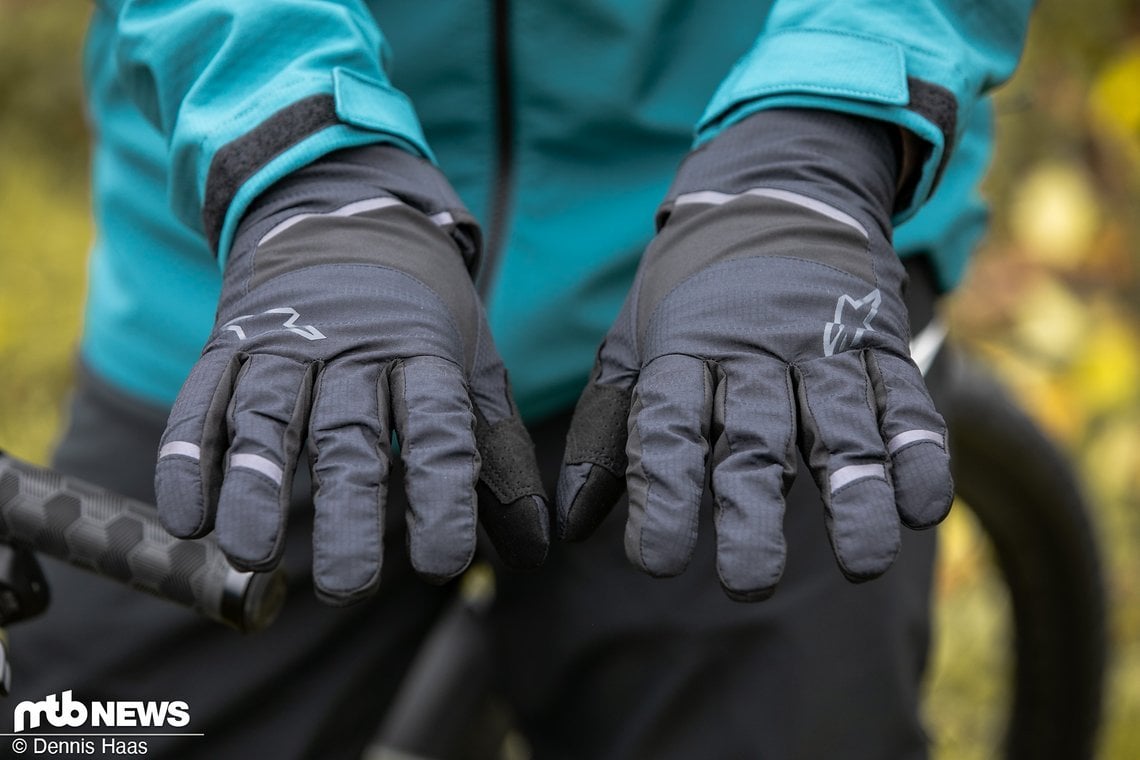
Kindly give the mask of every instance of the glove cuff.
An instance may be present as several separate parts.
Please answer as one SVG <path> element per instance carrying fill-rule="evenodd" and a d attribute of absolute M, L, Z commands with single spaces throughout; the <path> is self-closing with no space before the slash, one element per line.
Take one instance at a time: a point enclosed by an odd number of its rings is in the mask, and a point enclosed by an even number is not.
<path fill-rule="evenodd" d="M 802 109 L 772 109 L 758 112 L 727 129 L 711 141 L 691 153 L 682 164 L 657 217 L 658 230 L 663 227 L 679 195 L 709 191 L 734 195 L 758 188 L 785 190 L 818 200 L 857 218 L 862 223 L 881 230 L 890 240 L 890 216 L 894 205 L 903 151 L 900 130 L 893 124 L 837 112 Z"/>
<path fill-rule="evenodd" d="M 442 173 L 429 162 L 392 145 L 375 144 L 341 150 L 327 155 L 283 178 L 260 195 L 250 206 L 238 226 L 228 265 L 252 253 L 266 235 L 279 229 L 291 219 L 308 214 L 335 214 L 356 204 L 394 199 L 426 215 L 454 241 L 469 273 L 476 270 L 481 252 L 481 233 L 477 223 Z"/>

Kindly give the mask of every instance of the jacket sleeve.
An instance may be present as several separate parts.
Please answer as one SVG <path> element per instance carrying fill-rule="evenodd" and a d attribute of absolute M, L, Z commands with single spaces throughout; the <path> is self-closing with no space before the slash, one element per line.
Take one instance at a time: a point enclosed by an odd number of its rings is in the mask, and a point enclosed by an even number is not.
<path fill-rule="evenodd" d="M 1012 75 L 1023 47 L 1033 0 L 906 0 L 898 3 L 878 0 L 777 0 L 756 43 L 739 61 L 718 88 L 697 125 L 697 144 L 707 141 L 728 126 L 761 109 L 783 107 L 815 108 L 842 111 L 898 124 L 919 138 L 915 167 L 894 212 L 896 224 L 913 214 L 932 192 L 976 104 L 988 92 Z"/>
<path fill-rule="evenodd" d="M 235 2 L 224 0 L 102 0 L 95 11 L 113 15 L 115 34 L 112 50 L 120 78 L 137 107 L 165 138 L 168 154 L 168 199 L 180 221 L 203 234 L 223 262 L 239 219 L 253 198 L 280 178 L 334 149 L 385 141 L 432 160 L 418 120 L 407 98 L 390 85 L 383 67 L 387 43 L 363 3 L 350 0 L 275 0 L 271 2 Z"/>

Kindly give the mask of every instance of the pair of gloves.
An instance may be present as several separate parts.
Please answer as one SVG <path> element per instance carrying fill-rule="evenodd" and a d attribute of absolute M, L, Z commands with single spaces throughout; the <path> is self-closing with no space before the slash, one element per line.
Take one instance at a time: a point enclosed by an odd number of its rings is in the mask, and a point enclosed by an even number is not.
<path fill-rule="evenodd" d="M 571 541 L 589 537 L 624 491 L 630 498 L 624 548 L 630 560 L 654 576 L 682 572 L 693 551 L 707 473 L 714 501 L 719 583 L 733 599 L 756 600 L 772 594 L 784 567 L 783 512 L 799 449 L 820 489 L 835 557 L 853 582 L 873 578 L 888 569 L 900 546 L 900 524 L 923 529 L 943 519 L 953 498 L 944 426 L 909 355 L 903 269 L 891 246 L 890 217 L 900 176 L 900 132 L 892 125 L 826 112 L 772 110 L 747 117 L 689 155 L 678 171 L 626 302 L 603 343 L 571 424 L 556 494 L 558 535 Z M 530 441 L 519 416 L 470 276 L 479 248 L 478 229 L 440 173 L 427 163 L 388 145 L 334 153 L 275 184 L 246 212 L 227 261 L 215 330 L 172 410 L 159 452 L 156 486 L 160 519 L 178 537 L 199 537 L 213 530 L 232 564 L 245 570 L 271 569 L 281 558 L 292 474 L 307 440 L 314 485 L 314 582 L 319 597 L 334 603 L 348 603 L 373 592 L 380 578 L 387 479 L 395 447 L 404 462 L 410 559 L 419 574 L 440 582 L 462 573 L 475 552 L 478 522 L 508 567 L 535 568 L 546 556 L 550 531 L 547 503 Z"/>

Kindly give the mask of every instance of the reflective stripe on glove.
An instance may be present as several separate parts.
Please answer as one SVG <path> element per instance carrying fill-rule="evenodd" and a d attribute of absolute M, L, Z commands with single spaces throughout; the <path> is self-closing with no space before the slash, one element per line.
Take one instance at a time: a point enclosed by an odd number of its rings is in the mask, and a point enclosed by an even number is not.
<path fill-rule="evenodd" d="M 214 530 L 229 560 L 241 569 L 266 569 L 280 562 L 293 472 L 307 438 L 314 483 L 314 580 L 319 597 L 344 604 L 372 592 L 379 581 L 391 437 L 395 433 L 406 470 L 410 558 L 420 575 L 441 582 L 463 571 L 475 552 L 477 513 L 507 565 L 532 568 L 544 559 L 549 535 L 545 501 L 531 443 L 511 399 L 506 377 L 463 258 L 477 245 L 477 234 L 435 169 L 395 148 L 373 147 L 337 153 L 299 172 L 266 193 L 244 220 L 224 275 L 221 305 L 213 334 L 177 399 L 161 444 L 156 480 L 159 516 L 176 536 L 197 537 Z M 394 197 L 391 190 L 411 177 L 417 190 Z"/>
<path fill-rule="evenodd" d="M 680 574 L 692 555 L 707 470 L 716 506 L 717 569 L 722 586 L 734 599 L 761 599 L 771 594 L 782 574 L 786 554 L 782 529 L 785 495 L 794 475 L 797 445 L 822 492 L 831 542 L 842 573 L 855 582 L 875 577 L 888 569 L 900 547 L 900 521 L 913 529 L 931 526 L 944 518 L 952 498 L 945 428 L 909 355 L 907 314 L 902 298 L 905 273 L 890 244 L 888 216 L 894 194 L 897 157 L 889 126 L 824 112 L 767 111 L 748 118 L 690 156 L 681 169 L 627 301 L 599 351 L 594 373 L 576 408 L 558 487 L 560 534 L 571 541 L 591 534 L 626 487 L 630 503 L 624 546 L 631 561 L 655 576 Z"/>

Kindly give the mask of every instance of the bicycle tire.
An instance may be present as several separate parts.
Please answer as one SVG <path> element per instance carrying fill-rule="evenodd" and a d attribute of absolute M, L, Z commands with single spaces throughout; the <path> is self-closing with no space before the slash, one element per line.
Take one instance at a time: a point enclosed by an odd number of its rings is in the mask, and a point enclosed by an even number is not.
<path fill-rule="evenodd" d="M 1009 720 L 1004 738 L 1003 756 L 1012 760 L 1069 760 L 1094 757 L 1100 720 L 1107 651 L 1105 586 L 1095 532 L 1085 497 L 1067 458 L 982 365 L 958 352 L 945 351 L 932 371 L 941 377 L 930 384 L 947 422 L 957 494 L 975 515 L 993 548 L 996 563 L 1010 595 L 1012 609 L 1014 670 Z"/>

